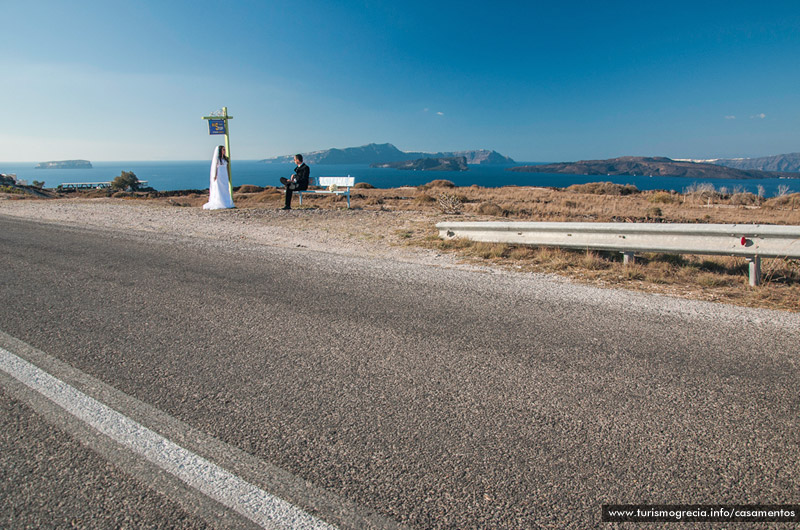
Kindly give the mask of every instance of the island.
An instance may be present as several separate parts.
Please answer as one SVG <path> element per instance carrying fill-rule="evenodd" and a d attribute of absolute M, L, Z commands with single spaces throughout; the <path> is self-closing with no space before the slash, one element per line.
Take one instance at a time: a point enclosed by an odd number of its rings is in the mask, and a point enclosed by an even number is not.
<path fill-rule="evenodd" d="M 90 161 L 84 160 L 66 160 L 64 161 L 56 161 L 42 162 L 37 165 L 35 169 L 92 169 L 93 167 Z"/>
<path fill-rule="evenodd" d="M 405 170 L 432 171 L 467 171 L 468 169 L 466 157 L 461 156 L 457 157 L 425 158 L 404 161 L 372 164 L 369 167 L 376 168 L 391 168 Z"/>
<path fill-rule="evenodd" d="M 513 159 L 491 150 L 481 149 L 477 150 L 433 153 L 401 151 L 391 143 L 379 144 L 371 143 L 360 147 L 336 148 L 306 153 L 302 153 L 305 161 L 310 164 L 327 164 L 334 165 L 357 164 L 381 164 L 406 161 L 427 158 L 435 159 L 457 157 L 464 157 L 467 164 L 484 165 L 511 165 L 515 163 Z M 286 155 L 262 160 L 261 163 L 270 163 L 289 164 L 293 162 L 293 155 Z"/>
<path fill-rule="evenodd" d="M 753 169 L 757 170 L 779 172 L 800 172 L 800 153 L 790 153 L 771 156 L 754 158 L 721 159 L 699 160 L 699 162 L 706 162 L 730 167 L 738 169 L 749 170 Z M 697 159 L 692 161 L 698 162 Z"/>
<path fill-rule="evenodd" d="M 603 175 L 610 176 L 615 175 L 675 177 L 721 179 L 754 179 L 786 177 L 787 173 L 778 173 L 756 170 L 742 170 L 714 164 L 675 160 L 664 157 L 642 157 L 627 156 L 612 159 L 600 160 L 589 160 L 551 164 L 522 166 L 510 168 L 507 170 L 518 172 L 587 175 Z"/>

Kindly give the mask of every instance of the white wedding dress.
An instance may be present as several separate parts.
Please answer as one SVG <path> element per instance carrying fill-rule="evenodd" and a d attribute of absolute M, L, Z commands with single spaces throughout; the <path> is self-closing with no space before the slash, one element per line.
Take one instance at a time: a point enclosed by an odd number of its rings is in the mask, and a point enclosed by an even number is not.
<path fill-rule="evenodd" d="M 219 157 L 220 149 L 218 146 L 215 150 L 210 171 L 209 201 L 203 205 L 203 209 L 210 209 L 208 210 L 233 208 L 235 207 L 232 199 L 227 169 L 227 163 L 225 159 Z"/>

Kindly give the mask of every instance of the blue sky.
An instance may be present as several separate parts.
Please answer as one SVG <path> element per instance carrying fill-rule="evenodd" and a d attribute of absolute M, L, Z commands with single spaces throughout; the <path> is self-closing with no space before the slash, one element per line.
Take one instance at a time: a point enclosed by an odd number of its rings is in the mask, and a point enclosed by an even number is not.
<path fill-rule="evenodd" d="M 489 148 L 523 161 L 565 161 L 631 155 L 654 155 L 684 158 L 763 156 L 800 150 L 800 2 L 786 2 L 568 2 L 268 1 L 153 1 L 0 2 L 4 20 L 0 50 L 5 124 L 0 130 L 0 161 L 38 161 L 80 158 L 92 160 L 192 160 L 208 158 L 219 137 L 209 137 L 202 116 L 227 105 L 231 115 L 231 145 L 234 158 L 251 159 L 329 148 L 388 142 L 408 151 L 432 151 Z"/>

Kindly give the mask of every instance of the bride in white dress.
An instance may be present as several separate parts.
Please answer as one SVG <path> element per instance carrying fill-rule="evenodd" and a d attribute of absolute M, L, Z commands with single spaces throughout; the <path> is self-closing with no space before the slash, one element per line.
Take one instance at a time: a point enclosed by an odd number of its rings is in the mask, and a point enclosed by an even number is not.
<path fill-rule="evenodd" d="M 232 198 L 227 169 L 228 161 L 224 146 L 217 146 L 215 150 L 211 165 L 210 172 L 209 201 L 203 205 L 203 209 L 223 209 L 235 207 Z"/>

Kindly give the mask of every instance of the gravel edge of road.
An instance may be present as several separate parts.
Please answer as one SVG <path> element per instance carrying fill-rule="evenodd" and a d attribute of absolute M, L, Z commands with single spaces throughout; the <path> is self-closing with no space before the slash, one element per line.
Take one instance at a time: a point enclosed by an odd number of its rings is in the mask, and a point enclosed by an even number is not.
<path fill-rule="evenodd" d="M 149 203 L 100 199 L 72 200 L 55 201 L 3 201 L 0 205 L 0 215 L 79 230 L 92 230 L 155 241 L 167 241 L 173 244 L 205 245 L 223 252 L 257 252 L 266 248 L 278 248 L 337 257 L 388 261 L 404 267 L 421 267 L 437 270 L 441 276 L 447 271 L 493 278 L 493 286 L 502 285 L 511 292 L 522 289 L 540 296 L 550 296 L 597 305 L 609 304 L 622 309 L 732 322 L 755 323 L 797 330 L 800 326 L 800 315 L 784 311 L 743 307 L 720 303 L 690 300 L 666 295 L 580 284 L 556 275 L 513 271 L 498 268 L 460 263 L 455 256 L 421 248 L 392 245 L 385 236 L 400 226 L 416 220 L 412 217 L 391 212 L 317 210 L 288 212 L 254 209 L 208 211 L 192 208 L 179 208 Z M 484 282 L 472 281 L 472 288 L 481 289 Z M 361 234 L 365 223 L 376 222 Z"/>

